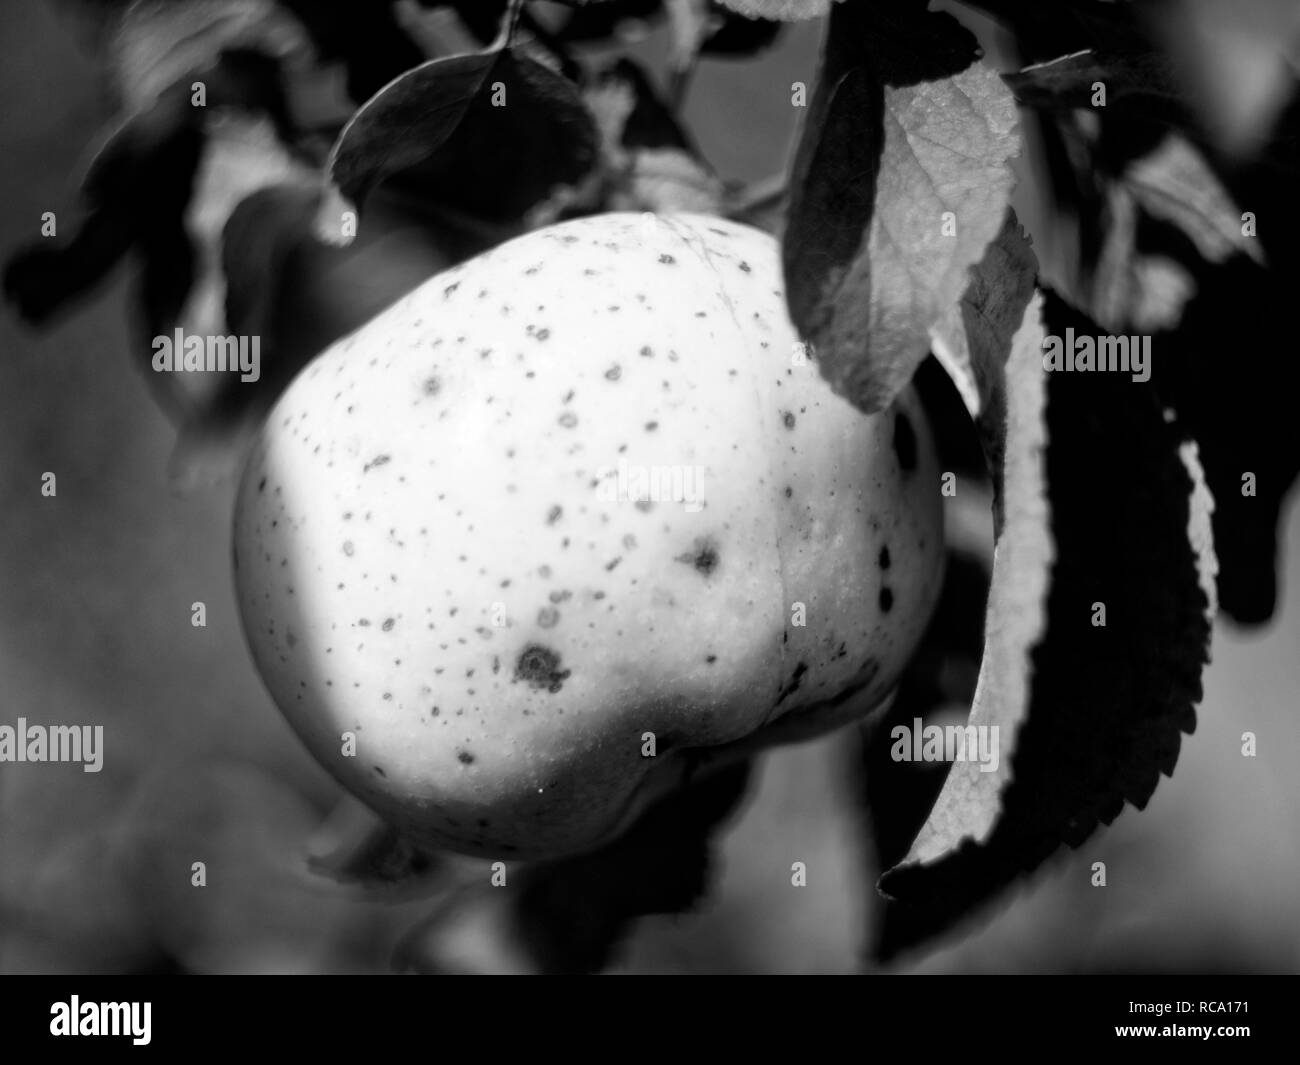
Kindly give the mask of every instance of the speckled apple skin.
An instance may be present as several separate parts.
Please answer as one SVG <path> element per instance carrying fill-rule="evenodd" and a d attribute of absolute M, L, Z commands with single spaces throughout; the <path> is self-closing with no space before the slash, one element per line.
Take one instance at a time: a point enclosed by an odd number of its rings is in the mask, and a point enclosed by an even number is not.
<path fill-rule="evenodd" d="M 890 691 L 926 625 L 942 579 L 940 477 L 926 420 L 910 390 L 891 410 L 868 418 L 830 391 L 811 361 L 801 361 L 784 304 L 777 242 L 762 232 L 705 216 L 612 214 L 554 225 L 503 245 L 430 281 L 311 362 L 269 415 L 244 472 L 235 514 L 235 573 L 242 618 L 256 662 L 277 704 L 321 764 L 379 813 L 427 843 L 492 858 L 535 858 L 583 850 L 609 835 L 657 771 L 685 750 L 736 742 L 765 728 L 818 732 L 876 705 Z M 617 469 L 678 468 L 684 480 L 649 499 Z"/>

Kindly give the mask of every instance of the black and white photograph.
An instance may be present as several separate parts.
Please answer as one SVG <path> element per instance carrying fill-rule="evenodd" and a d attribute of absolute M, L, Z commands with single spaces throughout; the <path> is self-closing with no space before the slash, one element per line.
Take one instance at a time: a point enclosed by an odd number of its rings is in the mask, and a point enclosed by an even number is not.
<path fill-rule="evenodd" d="M 1109 1046 L 1158 1038 L 1254 1044 L 1286 1019 L 1255 998 L 1300 973 L 1300 436 L 1296 432 L 1300 214 L 1300 2 L 1260 0 L 2 0 L 0 16 L 0 987 L 35 989 L 21 1012 L 35 1048 L 166 1045 L 164 996 L 180 976 L 395 976 L 874 976 L 880 1018 L 919 976 L 1078 977 L 1116 1002 L 1023 1018 Z M 264 997 L 243 979 L 193 994 Z"/>

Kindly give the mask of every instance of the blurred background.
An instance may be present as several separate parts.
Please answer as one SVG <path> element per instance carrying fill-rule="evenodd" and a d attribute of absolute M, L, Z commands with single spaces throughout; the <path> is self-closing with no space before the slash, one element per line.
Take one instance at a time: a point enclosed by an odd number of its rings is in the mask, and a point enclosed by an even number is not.
<path fill-rule="evenodd" d="M 301 849 L 338 794 L 277 714 L 255 673 L 239 627 L 228 560 L 232 484 L 180 498 L 168 489 L 166 470 L 175 435 L 127 357 L 129 271 L 121 270 L 74 313 L 39 334 L 0 312 L 0 722 L 104 725 L 104 771 L 91 775 L 75 765 L 0 763 L 0 972 L 386 970 L 397 938 L 428 909 L 417 899 L 376 898 L 304 875 Z M 1162 781 L 1144 814 L 1127 809 L 1114 825 L 1005 896 L 998 908 L 927 955 L 905 958 L 889 971 L 943 972 L 1300 971 L 1300 581 L 1300 512 L 1284 509 L 1282 591 L 1275 620 L 1258 631 L 1217 627 L 1196 734 L 1185 739 L 1175 778 Z M 858 972 L 876 895 L 846 770 L 852 736 L 843 734 L 766 755 L 744 808 L 723 837 L 715 886 L 697 914 L 641 920 L 613 969 L 630 972 Z M 5 0 L 0 18 L 0 251 L 35 240 L 44 210 L 75 216 L 77 183 L 109 113 L 94 72 L 57 6 L 36 0 Z M 754 180 L 782 170 L 795 126 L 789 83 L 814 80 L 820 25 L 795 26 L 759 63 L 704 62 L 692 86 L 686 117 L 722 177 Z M 188 879 L 195 859 L 207 862 L 210 884 L 197 905 Z M 807 863 L 808 887 L 790 887 L 790 863 Z M 1107 862 L 1108 887 L 1090 886 L 1090 864 Z M 1241 734 L 1258 735 L 1258 757 L 1241 757 Z M 206 603 L 207 627 L 191 627 L 191 604 Z M 45 471 L 58 475 L 56 498 L 40 494 Z M 666 47 L 660 36 L 641 46 L 651 60 Z"/>

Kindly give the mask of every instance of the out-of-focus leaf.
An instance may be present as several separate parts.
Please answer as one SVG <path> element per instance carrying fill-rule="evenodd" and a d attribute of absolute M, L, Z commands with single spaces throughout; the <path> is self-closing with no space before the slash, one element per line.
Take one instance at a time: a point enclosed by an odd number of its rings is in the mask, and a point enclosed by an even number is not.
<path fill-rule="evenodd" d="M 90 164 L 81 190 L 88 213 L 81 228 L 67 245 L 50 247 L 46 241 L 17 254 L 5 268 L 4 290 L 27 318 L 39 323 L 100 281 L 129 250 L 136 249 L 142 261 L 142 294 L 150 336 L 169 326 L 179 315 L 199 266 L 192 237 L 185 224 L 192 194 L 209 142 L 206 118 L 209 110 L 191 106 L 191 76 L 205 81 L 209 107 L 266 117 L 280 132 L 289 120 L 272 60 L 254 52 L 224 51 L 196 68 L 121 121 Z M 237 180 L 246 183 L 255 176 L 241 173 Z"/>
<path fill-rule="evenodd" d="M 1156 151 L 1132 163 L 1122 177 L 1122 181 L 1140 207 L 1153 217 L 1177 225 L 1194 243 L 1203 258 L 1210 263 L 1221 262 L 1233 254 L 1243 254 L 1262 262 L 1264 257 L 1258 239 L 1243 234 L 1242 210 L 1231 198 L 1202 155 L 1181 135 L 1170 135 Z"/>
<path fill-rule="evenodd" d="M 1210 499 L 1195 447 L 1175 420 L 1167 419 L 1155 389 L 1120 373 L 1045 371 L 1043 337 L 1098 336 L 1099 328 L 1050 293 L 1031 304 L 1005 365 L 1003 409 L 1004 457 L 998 478 L 1002 505 L 981 670 L 969 725 L 990 728 L 999 761 L 989 773 L 974 761 L 954 761 L 936 804 L 903 862 L 885 874 L 879 888 L 890 899 L 874 952 L 887 959 L 952 927 L 1022 874 L 1040 865 L 1064 843 L 1077 848 L 1103 823 L 1109 824 L 1128 802 L 1143 808 L 1162 774 L 1173 773 L 1182 732 L 1192 732 L 1215 603 Z"/>
<path fill-rule="evenodd" d="M 738 763 L 684 786 L 653 805 L 625 834 L 595 852 L 554 862 L 518 866 L 506 862 L 506 884 L 493 887 L 485 875 L 482 883 L 467 887 L 408 935 L 394 962 L 398 968 L 430 973 L 481 972 L 591 973 L 605 967 L 635 920 L 645 915 L 686 912 L 697 903 L 709 883 L 712 835 L 741 802 L 749 776 L 749 763 Z"/>
<path fill-rule="evenodd" d="M 287 9 L 273 0 L 138 0 L 124 8 L 108 46 L 110 67 L 126 113 L 142 110 L 174 84 L 209 66 L 222 52 L 251 50 L 280 66 L 302 67 L 313 59 L 312 48 L 304 27 Z"/>
<path fill-rule="evenodd" d="M 1186 112 L 1167 59 L 1154 51 L 1115 53 L 1086 50 L 1028 67 L 1003 77 L 1020 103 L 1029 107 L 1068 110 L 1091 107 L 1099 85 L 1105 88 L 1105 106 L 1124 110 L 1128 114 L 1138 113 L 1172 125 Z"/>
<path fill-rule="evenodd" d="M 913 0 L 848 0 L 833 11 L 821 76 L 794 164 L 789 216 L 782 246 L 790 312 L 801 333 L 815 344 L 820 368 L 835 389 L 869 413 L 887 406 L 929 351 L 929 331 L 967 289 L 969 268 L 977 263 L 1001 226 L 1012 181 L 1008 163 L 1018 150 L 1013 101 L 997 75 L 979 63 L 975 39 L 950 16 L 930 13 Z"/>

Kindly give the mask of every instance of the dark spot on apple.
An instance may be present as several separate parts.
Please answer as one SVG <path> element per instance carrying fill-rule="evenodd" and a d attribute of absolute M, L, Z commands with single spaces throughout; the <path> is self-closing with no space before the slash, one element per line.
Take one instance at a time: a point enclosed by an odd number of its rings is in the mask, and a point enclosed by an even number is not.
<path fill-rule="evenodd" d="M 904 472 L 910 472 L 915 469 L 917 461 L 917 443 L 914 430 L 905 414 L 900 411 L 896 414 L 892 441 L 892 445 L 898 459 L 900 467 Z"/>
<path fill-rule="evenodd" d="M 460 762 L 465 765 L 470 765 L 474 763 L 475 759 L 474 755 L 470 752 L 466 750 L 462 750 L 457 753 L 457 757 Z"/>
<path fill-rule="evenodd" d="M 382 625 L 382 630 L 386 632 L 391 631 L 395 624 L 395 619 L 391 618 L 385 619 Z"/>
<path fill-rule="evenodd" d="M 553 607 L 548 606 L 543 608 L 539 611 L 537 620 L 540 627 L 545 628 L 552 628 L 558 623 L 560 616 L 558 611 Z"/>
<path fill-rule="evenodd" d="M 879 605 L 882 612 L 887 614 L 891 610 L 893 603 L 893 592 L 887 587 L 883 587 L 879 594 Z"/>
<path fill-rule="evenodd" d="M 363 466 L 363 473 L 367 472 L 371 469 L 385 465 L 391 461 L 391 456 L 387 454 L 382 454 L 377 456 L 368 463 Z"/>
<path fill-rule="evenodd" d="M 258 489 L 257 489 L 259 493 L 264 491 L 268 479 L 264 476 L 259 480 Z"/>
<path fill-rule="evenodd" d="M 439 378 L 435 376 L 431 376 L 423 381 L 423 392 L 427 395 L 437 395 L 441 388 L 441 383 Z"/>
<path fill-rule="evenodd" d="M 619 365 L 615 364 L 606 371 L 604 376 L 611 381 L 618 381 L 621 377 L 621 368 Z"/>
<path fill-rule="evenodd" d="M 556 523 L 562 515 L 562 508 L 558 505 L 553 505 L 548 511 L 546 521 L 547 525 L 552 525 Z"/>
<path fill-rule="evenodd" d="M 719 555 L 716 542 L 709 537 L 696 539 L 693 551 L 677 556 L 676 561 L 693 565 L 696 570 L 707 577 L 716 569 L 719 563 Z"/>
<path fill-rule="evenodd" d="M 372 768 L 375 773 L 381 777 L 387 777 L 385 772 L 379 765 L 374 765 Z"/>
<path fill-rule="evenodd" d="M 790 411 L 786 411 L 782 413 L 782 421 L 786 429 L 792 429 L 795 427 L 796 421 L 795 415 Z"/>
<path fill-rule="evenodd" d="M 662 264 L 674 264 L 676 261 L 672 255 L 666 254 L 660 254 L 658 261 Z"/>
<path fill-rule="evenodd" d="M 571 670 L 560 670 L 561 660 L 559 655 L 547 646 L 531 642 L 521 651 L 515 667 L 514 681 L 524 681 L 534 688 L 556 693 L 562 689 L 563 683 L 571 674 Z"/>
<path fill-rule="evenodd" d="M 563 427 L 570 429 L 576 427 L 578 420 L 576 415 L 570 411 L 565 411 L 558 419 L 558 423 Z"/>

